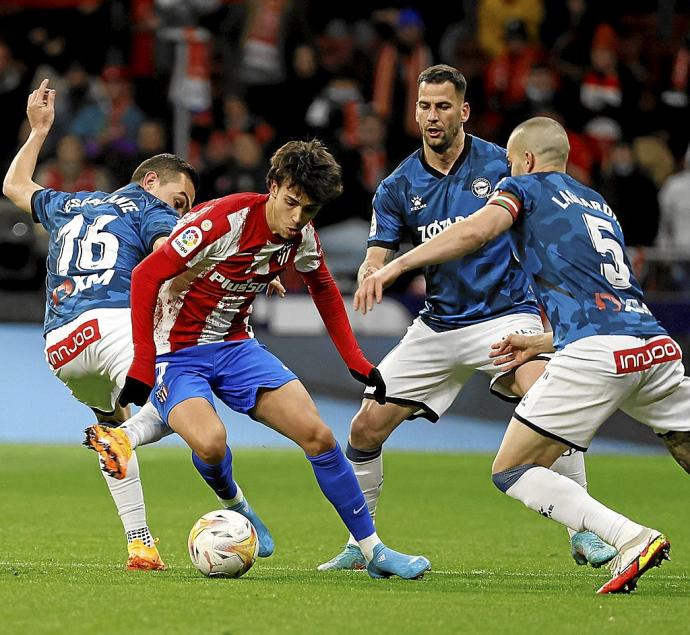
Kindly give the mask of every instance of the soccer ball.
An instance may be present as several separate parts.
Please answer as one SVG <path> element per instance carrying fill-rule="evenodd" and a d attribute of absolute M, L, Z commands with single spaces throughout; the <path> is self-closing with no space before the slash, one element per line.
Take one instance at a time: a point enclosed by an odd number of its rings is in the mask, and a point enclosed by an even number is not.
<path fill-rule="evenodd" d="M 257 557 L 259 545 L 257 533 L 251 522 L 239 513 L 228 510 L 220 510 L 207 513 L 198 520 L 191 529 L 188 540 L 188 547 L 191 561 L 206 577 L 240 577 L 251 568 Z"/>

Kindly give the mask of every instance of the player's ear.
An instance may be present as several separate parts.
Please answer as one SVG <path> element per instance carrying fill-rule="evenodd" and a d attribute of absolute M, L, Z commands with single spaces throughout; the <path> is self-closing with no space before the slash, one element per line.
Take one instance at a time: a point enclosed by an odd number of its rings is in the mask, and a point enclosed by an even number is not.
<path fill-rule="evenodd" d="M 154 171 L 148 171 L 144 176 L 141 182 L 142 187 L 147 191 L 151 191 L 156 185 L 159 181 L 158 174 Z"/>
<path fill-rule="evenodd" d="M 461 121 L 464 125 L 469 119 L 470 113 L 470 106 L 468 102 L 463 102 L 462 108 L 461 111 Z"/>
<path fill-rule="evenodd" d="M 275 198 L 277 195 L 279 187 L 277 182 L 274 180 L 272 180 L 269 187 L 269 192 L 271 196 Z"/>

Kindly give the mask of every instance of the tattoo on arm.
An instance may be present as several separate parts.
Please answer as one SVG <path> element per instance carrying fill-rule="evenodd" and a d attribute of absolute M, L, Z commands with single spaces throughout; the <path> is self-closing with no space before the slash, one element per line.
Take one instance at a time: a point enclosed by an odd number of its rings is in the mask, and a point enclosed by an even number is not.
<path fill-rule="evenodd" d="M 373 257 L 368 251 L 367 256 L 358 271 L 357 280 L 360 286 L 363 280 L 393 260 L 395 253 L 393 250 L 378 248 L 377 251 Z"/>

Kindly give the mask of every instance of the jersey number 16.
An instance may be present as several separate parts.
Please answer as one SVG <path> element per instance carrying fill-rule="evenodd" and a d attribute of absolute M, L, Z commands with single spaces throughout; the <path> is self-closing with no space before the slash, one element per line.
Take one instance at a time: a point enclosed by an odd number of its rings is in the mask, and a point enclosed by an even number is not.
<path fill-rule="evenodd" d="M 84 218 L 80 213 L 58 231 L 58 240 L 62 242 L 60 252 L 57 262 L 57 273 L 64 276 L 69 275 L 70 265 L 82 271 L 88 271 L 110 269 L 115 265 L 118 256 L 119 242 L 116 236 L 103 230 L 107 225 L 118 217 L 114 215 L 102 215 L 95 219 L 92 223 L 87 225 L 84 235 L 80 237 L 84 224 Z M 75 245 L 78 251 L 74 265 L 72 263 L 75 251 Z"/>

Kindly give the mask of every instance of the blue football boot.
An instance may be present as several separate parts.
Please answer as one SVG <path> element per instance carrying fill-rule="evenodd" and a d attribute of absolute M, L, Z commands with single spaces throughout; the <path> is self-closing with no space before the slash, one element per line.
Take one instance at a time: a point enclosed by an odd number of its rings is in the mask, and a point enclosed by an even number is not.
<path fill-rule="evenodd" d="M 239 513 L 250 521 L 256 530 L 259 541 L 259 545 L 258 556 L 263 558 L 271 556 L 274 551 L 274 541 L 269 530 L 249 504 L 245 498 L 243 501 L 226 509 Z"/>
<path fill-rule="evenodd" d="M 592 567 L 598 568 L 612 560 L 619 553 L 614 547 L 606 543 L 598 536 L 590 531 L 583 531 L 575 534 L 571 539 L 572 553 L 572 557 L 578 565 L 584 565 L 591 564 Z"/>
<path fill-rule="evenodd" d="M 358 545 L 347 544 L 341 552 L 328 561 L 319 565 L 317 568 L 320 571 L 350 570 L 364 570 L 367 565 L 366 561 Z"/>
<path fill-rule="evenodd" d="M 421 579 L 425 573 L 431 569 L 431 564 L 429 560 L 423 556 L 412 556 L 394 551 L 381 543 L 374 547 L 372 560 L 367 565 L 367 571 L 372 578 L 387 578 L 396 575 L 405 579 Z"/>

